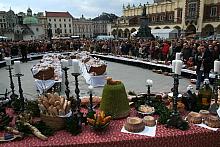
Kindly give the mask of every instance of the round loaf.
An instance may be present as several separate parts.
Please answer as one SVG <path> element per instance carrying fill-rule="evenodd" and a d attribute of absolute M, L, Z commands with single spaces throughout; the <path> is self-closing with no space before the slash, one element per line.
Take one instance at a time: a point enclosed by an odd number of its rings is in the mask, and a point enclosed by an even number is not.
<path fill-rule="evenodd" d="M 143 119 L 144 124 L 147 126 L 152 127 L 156 125 L 156 121 L 155 121 L 154 117 L 150 116 L 145 116 Z"/>
<path fill-rule="evenodd" d="M 219 128 L 220 126 L 220 121 L 219 117 L 215 116 L 210 116 L 206 118 L 204 122 L 207 126 L 214 128 Z"/>
<path fill-rule="evenodd" d="M 124 126 L 127 131 L 131 132 L 135 132 L 135 133 L 143 131 L 145 128 L 145 124 L 144 126 L 143 120 L 137 117 L 128 117 L 126 122 Z"/>
<path fill-rule="evenodd" d="M 189 123 L 198 124 L 202 123 L 202 115 L 198 113 L 194 112 L 190 112 L 187 117 L 187 120 Z"/>
<path fill-rule="evenodd" d="M 205 119 L 210 115 L 210 112 L 207 110 L 201 110 L 198 112 L 202 115 L 202 119 L 206 120 Z"/>

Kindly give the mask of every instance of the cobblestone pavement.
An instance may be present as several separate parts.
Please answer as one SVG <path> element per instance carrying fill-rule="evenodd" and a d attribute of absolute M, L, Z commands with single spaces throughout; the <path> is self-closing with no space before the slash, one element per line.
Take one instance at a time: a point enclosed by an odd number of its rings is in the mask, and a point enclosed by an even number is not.
<path fill-rule="evenodd" d="M 173 78 L 171 77 L 155 73 L 150 70 L 133 66 L 126 65 L 107 61 L 108 66 L 107 69 L 107 75 L 112 77 L 113 79 L 122 80 L 124 84 L 127 91 L 130 90 L 134 91 L 133 90 L 137 93 L 142 92 L 146 92 L 147 90 L 146 86 L 146 81 L 147 79 L 151 79 L 153 80 L 153 84 L 152 91 L 155 92 L 169 92 L 173 85 Z M 40 60 L 32 60 L 34 61 L 30 61 L 27 63 L 22 63 L 21 66 L 24 77 L 22 77 L 22 90 L 23 88 L 25 98 L 30 99 L 34 99 L 36 98 L 38 94 L 34 83 L 34 79 L 31 72 L 31 67 L 39 61 Z M 3 68 L 0 68 L 0 93 L 4 93 L 4 92 L 6 88 L 10 89 L 8 73 L 4 66 Z M 89 95 L 87 94 L 88 90 L 88 86 L 82 76 L 79 77 L 80 96 Z M 181 78 L 179 84 L 179 91 L 186 91 L 186 87 L 190 84 L 190 80 L 189 79 Z M 69 80 L 70 84 L 69 85 L 72 96 L 74 93 L 75 85 L 73 77 L 70 74 L 72 70 L 71 67 L 68 73 L 69 73 Z M 102 93 L 103 87 L 99 87 L 94 89 L 94 94 L 100 96 L 102 95 Z M 13 76 L 13 79 L 15 86 L 16 93 L 18 94 L 17 78 Z M 65 86 L 63 81 L 62 86 L 61 95 L 64 95 Z"/>

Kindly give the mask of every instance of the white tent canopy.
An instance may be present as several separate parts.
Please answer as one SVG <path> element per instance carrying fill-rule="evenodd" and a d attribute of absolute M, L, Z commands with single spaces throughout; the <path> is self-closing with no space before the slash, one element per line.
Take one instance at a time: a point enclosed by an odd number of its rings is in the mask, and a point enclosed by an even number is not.
<path fill-rule="evenodd" d="M 162 39 L 170 39 L 177 38 L 178 34 L 178 30 L 176 29 L 155 29 L 151 30 L 152 35 L 153 34 L 155 38 L 158 37 Z"/>
<path fill-rule="evenodd" d="M 155 38 L 158 37 L 162 39 L 170 39 L 177 38 L 178 34 L 178 30 L 176 29 L 153 29 L 152 31 L 151 29 L 152 36 L 153 34 Z M 138 31 L 136 31 L 132 33 L 131 36 L 135 36 L 136 35 Z"/>

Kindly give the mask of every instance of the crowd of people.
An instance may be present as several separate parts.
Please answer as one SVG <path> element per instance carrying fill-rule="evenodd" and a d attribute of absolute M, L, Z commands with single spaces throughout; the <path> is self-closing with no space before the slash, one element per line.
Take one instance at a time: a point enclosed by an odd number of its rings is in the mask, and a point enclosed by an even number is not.
<path fill-rule="evenodd" d="M 213 64 L 215 60 L 220 58 L 220 42 L 216 40 L 207 40 L 209 41 L 189 39 L 191 40 L 184 39 L 162 40 L 154 40 L 136 39 L 108 40 L 81 39 L 74 40 L 63 40 L 41 41 L 20 41 L 0 42 L 0 60 L 2 60 L 6 57 L 11 56 L 11 57 L 18 56 L 22 56 L 23 62 L 27 62 L 27 54 L 30 53 L 55 52 L 71 51 L 78 50 L 85 50 L 90 52 L 103 53 L 110 53 L 116 55 L 122 55 L 133 56 L 141 58 L 150 58 L 151 60 L 172 61 L 175 57 L 176 53 L 181 52 L 183 61 L 187 68 L 196 67 L 196 69 L 198 76 L 202 76 L 203 73 L 208 78 L 211 69 L 213 69 Z M 200 83 L 197 84 L 197 90 L 199 87 Z M 198 82 L 202 82 L 199 79 Z"/>

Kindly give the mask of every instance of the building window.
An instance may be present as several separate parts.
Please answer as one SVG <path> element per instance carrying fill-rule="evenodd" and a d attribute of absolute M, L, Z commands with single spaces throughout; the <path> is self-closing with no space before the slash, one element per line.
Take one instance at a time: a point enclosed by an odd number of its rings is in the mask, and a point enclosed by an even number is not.
<path fill-rule="evenodd" d="M 0 22 L 2 22 L 2 19 L 0 19 Z"/>
<path fill-rule="evenodd" d="M 155 21 L 156 20 L 155 16 L 152 16 L 152 21 Z"/>
<path fill-rule="evenodd" d="M 53 20 L 56 22 L 56 19 Z"/>
<path fill-rule="evenodd" d="M 66 24 L 64 24 L 65 29 L 66 28 Z"/>
<path fill-rule="evenodd" d="M 69 24 L 69 27 L 71 27 L 71 24 Z"/>
<path fill-rule="evenodd" d="M 61 19 L 58 20 L 61 22 Z"/>
<path fill-rule="evenodd" d="M 160 21 L 163 21 L 164 20 L 164 16 L 160 16 Z"/>
<path fill-rule="evenodd" d="M 72 19 L 69 19 L 69 23 L 71 20 Z"/>
<path fill-rule="evenodd" d="M 39 30 L 37 27 L 36 29 L 37 33 Z"/>
<path fill-rule="evenodd" d="M 215 6 L 216 7 L 211 7 L 211 9 L 210 16 L 213 17 L 217 16 L 217 7 Z"/>
<path fill-rule="evenodd" d="M 172 20 L 173 19 L 173 15 L 169 15 L 169 20 Z"/>
<path fill-rule="evenodd" d="M 49 19 L 49 23 L 51 20 L 52 19 Z"/>
<path fill-rule="evenodd" d="M 67 30 L 65 28 L 64 32 L 67 33 Z"/>
<path fill-rule="evenodd" d="M 54 25 L 55 29 L 57 27 L 55 23 Z"/>
<path fill-rule="evenodd" d="M 60 24 L 60 29 L 62 26 L 62 24 Z"/>
<path fill-rule="evenodd" d="M 69 33 L 71 33 L 71 29 L 69 29 Z"/>
<path fill-rule="evenodd" d="M 190 2 L 188 5 L 188 16 L 192 17 L 196 16 L 197 10 L 197 3 L 195 2 Z"/>
<path fill-rule="evenodd" d="M 67 19 L 64 19 L 64 23 L 66 20 Z"/>

